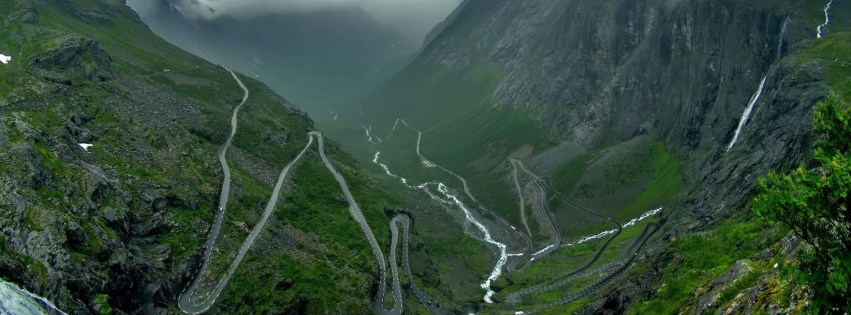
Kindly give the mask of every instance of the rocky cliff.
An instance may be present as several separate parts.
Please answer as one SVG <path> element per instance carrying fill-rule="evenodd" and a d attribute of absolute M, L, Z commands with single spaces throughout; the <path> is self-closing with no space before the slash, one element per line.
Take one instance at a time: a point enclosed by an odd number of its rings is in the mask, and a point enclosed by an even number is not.
<path fill-rule="evenodd" d="M 433 89 L 437 105 L 391 96 L 401 85 L 393 83 L 370 99 L 374 116 L 386 111 L 434 126 L 433 134 L 444 141 L 431 149 L 436 152 L 462 141 L 448 135 L 479 136 L 463 127 L 476 125 L 481 112 L 506 112 L 533 121 L 534 125 L 550 135 L 548 146 L 525 140 L 536 153 L 560 143 L 575 143 L 591 151 L 608 148 L 643 135 L 655 136 L 683 166 L 683 188 L 676 198 L 667 200 L 662 236 L 648 255 L 656 268 L 588 305 L 588 310 L 606 309 L 617 314 L 625 310 L 640 296 L 652 296 L 651 281 L 669 261 L 662 257 L 668 242 L 679 237 L 709 230 L 724 218 L 748 216 L 746 205 L 754 190 L 756 179 L 770 170 L 786 170 L 809 159 L 814 140 L 810 132 L 812 108 L 831 88 L 846 77 L 847 56 L 805 53 L 817 44 L 816 27 L 824 21 L 824 3 L 813 1 L 640 0 L 586 1 L 470 1 L 457 17 L 396 80 L 419 83 L 406 86 L 410 91 Z M 502 134 L 500 126 L 513 123 L 508 120 L 492 120 L 491 133 L 481 133 L 480 142 L 488 143 L 470 155 L 477 159 L 458 162 L 454 165 L 470 174 L 498 174 L 506 169 L 496 162 L 519 154 L 510 137 L 534 130 L 526 127 Z M 832 7 L 832 20 L 825 41 L 845 41 L 849 9 L 847 5 Z M 438 125 L 439 116 L 424 115 L 427 106 L 453 108 L 451 113 L 462 112 L 452 125 Z M 443 97 L 454 93 L 453 88 L 437 87 L 434 78 L 458 80 L 467 83 L 454 85 L 467 94 L 482 95 L 474 100 Z M 466 114 L 454 107 L 471 109 Z"/>

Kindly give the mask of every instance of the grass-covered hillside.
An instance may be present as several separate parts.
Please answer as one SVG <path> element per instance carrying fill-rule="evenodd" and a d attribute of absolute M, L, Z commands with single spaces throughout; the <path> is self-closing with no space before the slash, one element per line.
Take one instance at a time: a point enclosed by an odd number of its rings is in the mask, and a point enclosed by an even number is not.
<path fill-rule="evenodd" d="M 0 64 L 0 225 L 0 276 L 50 299 L 66 312 L 177 313 L 176 299 L 195 274 L 216 209 L 223 176 L 217 156 L 230 131 L 229 119 L 244 93 L 228 71 L 176 48 L 151 33 L 122 1 L 80 0 L 9 0 L 0 7 L 0 53 L 13 57 L 8 64 Z M 311 313 L 367 313 L 372 298 L 376 264 L 362 231 L 350 216 L 338 185 L 320 163 L 315 147 L 293 168 L 273 216 L 217 304 L 218 312 L 252 314 L 293 310 Z M 233 179 L 225 220 L 206 277 L 217 282 L 265 206 L 279 171 L 305 146 L 312 123 L 305 114 L 258 82 L 240 75 L 251 94 L 238 116 L 239 128 L 227 156 Z M 380 244 L 389 245 L 388 214 L 399 208 L 348 155 L 332 143 L 325 147 L 332 161 L 347 180 Z M 93 144 L 86 152 L 77 143 Z"/>

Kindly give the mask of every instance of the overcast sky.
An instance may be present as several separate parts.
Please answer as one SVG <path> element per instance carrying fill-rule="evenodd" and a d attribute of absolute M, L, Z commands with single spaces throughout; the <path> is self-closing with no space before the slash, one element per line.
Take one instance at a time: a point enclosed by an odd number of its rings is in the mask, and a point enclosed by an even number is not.
<path fill-rule="evenodd" d="M 272 13 L 304 13 L 327 8 L 351 5 L 358 5 L 375 18 L 379 22 L 390 26 L 406 37 L 419 41 L 436 25 L 444 20 L 463 0 L 169 0 L 177 6 L 184 15 L 194 18 L 202 18 L 209 19 L 221 16 L 228 16 L 239 19 Z"/>

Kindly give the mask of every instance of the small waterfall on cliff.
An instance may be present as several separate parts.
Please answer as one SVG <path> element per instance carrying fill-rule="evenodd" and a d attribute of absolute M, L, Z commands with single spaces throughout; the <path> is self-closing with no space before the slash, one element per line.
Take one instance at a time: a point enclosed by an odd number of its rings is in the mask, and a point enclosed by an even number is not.
<path fill-rule="evenodd" d="M 751 113 L 754 106 L 759 99 L 762 93 L 767 77 L 766 75 L 762 80 L 757 90 L 753 95 L 749 103 L 745 109 L 741 117 L 737 128 L 731 141 L 728 146 L 727 151 L 729 151 L 735 144 L 739 136 Z"/>
<path fill-rule="evenodd" d="M 830 22 L 830 20 L 829 11 L 831 7 L 834 0 L 830 0 L 826 5 L 824 8 L 825 22 L 817 27 L 817 38 L 820 38 L 819 39 L 823 37 L 823 33 L 824 27 L 826 27 Z"/>

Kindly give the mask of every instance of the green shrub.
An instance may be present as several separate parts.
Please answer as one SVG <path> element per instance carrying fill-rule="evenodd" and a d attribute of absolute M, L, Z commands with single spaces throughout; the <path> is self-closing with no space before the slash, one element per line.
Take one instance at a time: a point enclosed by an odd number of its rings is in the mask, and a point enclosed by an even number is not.
<path fill-rule="evenodd" d="M 103 315 L 107 315 L 112 314 L 112 309 L 110 305 L 108 303 L 108 296 L 104 294 L 99 294 L 95 296 L 95 304 L 99 312 L 99 314 Z"/>
<path fill-rule="evenodd" d="M 833 91 L 825 101 L 819 103 L 814 114 L 813 130 L 820 137 L 815 152 L 816 167 L 810 168 L 803 165 L 790 174 L 772 173 L 760 180 L 761 193 L 754 199 L 754 211 L 762 218 L 787 225 L 809 246 L 800 257 L 800 264 L 796 268 L 797 278 L 811 290 L 813 300 L 807 309 L 812 313 L 834 313 L 839 314 L 851 312 L 851 304 L 848 297 L 851 292 L 851 227 L 851 199 L 848 194 L 851 190 L 851 124 L 849 104 L 841 102 Z"/>

